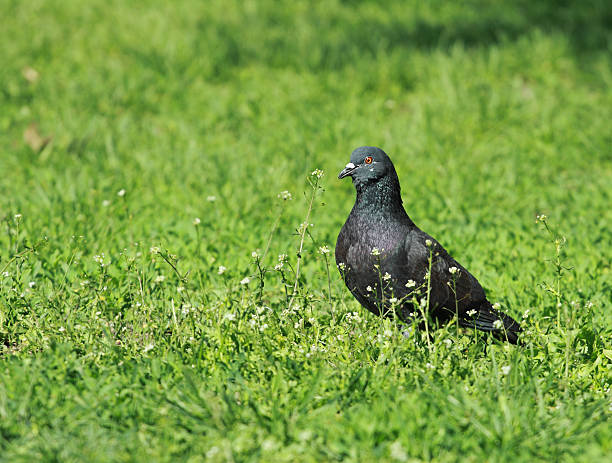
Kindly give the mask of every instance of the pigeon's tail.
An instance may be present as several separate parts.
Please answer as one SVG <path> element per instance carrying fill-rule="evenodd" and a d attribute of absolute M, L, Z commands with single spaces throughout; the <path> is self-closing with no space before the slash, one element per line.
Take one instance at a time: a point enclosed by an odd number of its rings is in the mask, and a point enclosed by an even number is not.
<path fill-rule="evenodd" d="M 497 338 L 514 344 L 518 344 L 518 333 L 522 331 L 520 325 L 513 319 L 504 313 L 493 308 L 490 303 L 486 302 L 476 309 L 467 311 L 467 313 L 460 317 L 459 322 L 461 326 L 473 328 L 486 332 L 490 332 Z"/>

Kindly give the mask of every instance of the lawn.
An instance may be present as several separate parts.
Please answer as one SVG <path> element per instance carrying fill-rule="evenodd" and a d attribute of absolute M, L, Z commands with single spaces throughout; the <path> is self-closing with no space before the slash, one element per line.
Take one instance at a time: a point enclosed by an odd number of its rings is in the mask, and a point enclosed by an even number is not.
<path fill-rule="evenodd" d="M 276 2 L 272 1 L 0 1 L 0 461 L 305 462 L 350 461 L 587 462 L 612 460 L 612 211 L 612 9 L 609 2 L 375 1 Z M 406 339 L 401 327 L 365 312 L 347 291 L 334 265 L 334 241 L 355 200 L 351 182 L 335 178 L 359 145 L 378 145 L 392 157 L 401 180 L 404 204 L 412 219 L 440 242 L 481 281 L 491 299 L 524 325 L 523 346 L 509 346 L 451 324 L 438 329 L 430 341 L 418 331 Z"/>

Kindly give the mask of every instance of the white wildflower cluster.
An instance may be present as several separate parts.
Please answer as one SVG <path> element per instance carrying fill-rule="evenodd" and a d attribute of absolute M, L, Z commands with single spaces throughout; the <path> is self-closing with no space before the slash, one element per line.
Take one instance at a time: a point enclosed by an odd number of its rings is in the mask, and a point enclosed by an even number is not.
<path fill-rule="evenodd" d="M 346 264 L 344 262 L 340 262 L 339 264 L 338 262 L 338 267 L 340 271 L 344 272 L 346 269 Z"/>
<path fill-rule="evenodd" d="M 216 272 L 220 275 L 224 274 L 226 272 L 227 268 L 224 266 L 222 265 L 218 267 L 218 272 Z"/>
<path fill-rule="evenodd" d="M 427 247 L 431 247 L 433 243 L 430 239 L 427 239 L 425 242 L 425 243 Z"/>
<path fill-rule="evenodd" d="M 106 262 L 105 261 L 105 255 L 106 254 L 102 253 L 98 255 L 94 255 L 93 260 L 99 264 L 102 267 L 108 266 L 110 263 L 110 261 Z"/>
<path fill-rule="evenodd" d="M 391 275 L 387 272 L 384 272 L 386 273 L 382 276 L 383 280 L 388 281 L 391 279 Z"/>
<path fill-rule="evenodd" d="M 252 252 L 251 255 L 252 258 L 257 259 L 261 256 L 260 255 L 258 251 L 259 250 L 256 250 Z"/>
<path fill-rule="evenodd" d="M 375 256 L 379 256 L 381 253 L 379 249 L 375 247 L 371 249 L 371 255 Z"/>
<path fill-rule="evenodd" d="M 585 308 L 587 309 L 591 309 L 594 305 L 592 301 L 587 301 L 585 304 Z"/>
<path fill-rule="evenodd" d="M 318 252 L 323 255 L 327 254 L 331 251 L 330 250 L 329 246 L 325 245 L 320 247 L 319 248 Z"/>
<path fill-rule="evenodd" d="M 154 343 L 150 343 L 144 347 L 143 352 L 146 353 L 154 349 L 155 345 Z"/>
<path fill-rule="evenodd" d="M 102 202 L 102 206 L 105 207 L 106 207 L 110 206 L 111 202 L 110 200 L 103 200 Z"/>
<path fill-rule="evenodd" d="M 165 276 L 163 275 L 157 275 L 154 280 L 154 282 L 158 284 L 164 281 L 165 280 Z"/>
<path fill-rule="evenodd" d="M 117 193 L 118 196 L 121 197 L 125 196 L 126 192 L 126 190 L 124 189 L 120 189 Z"/>
<path fill-rule="evenodd" d="M 253 329 L 257 329 L 261 332 L 264 332 L 269 326 L 267 322 L 267 316 L 266 312 L 270 312 L 273 310 L 266 306 L 257 306 L 254 313 L 251 316 L 248 323 Z"/>
<path fill-rule="evenodd" d="M 18 213 L 14 215 L 14 218 L 17 222 L 18 221 L 22 218 L 22 214 Z"/>
<path fill-rule="evenodd" d="M 324 176 L 324 172 L 323 171 L 319 169 L 315 169 L 311 174 L 313 176 L 318 178 L 319 179 L 323 177 Z"/>
<path fill-rule="evenodd" d="M 414 288 L 416 286 L 416 282 L 413 280 L 409 279 L 405 285 L 408 288 Z"/>
<path fill-rule="evenodd" d="M 251 279 L 248 277 L 246 277 L 244 278 L 240 281 L 241 286 L 242 285 L 248 285 L 250 283 Z"/>
<path fill-rule="evenodd" d="M 161 250 L 160 247 L 156 246 L 152 246 L 151 248 L 150 246 L 150 253 L 154 255 L 157 254 L 159 254 Z"/>
<path fill-rule="evenodd" d="M 194 226 L 196 226 L 200 225 L 201 221 L 202 220 L 198 217 L 194 218 L 193 222 L 192 222 Z"/>
<path fill-rule="evenodd" d="M 29 285 L 29 288 L 33 288 L 36 284 L 34 281 L 30 281 L 28 285 Z"/>
<path fill-rule="evenodd" d="M 501 308 L 501 304 L 498 302 L 497 302 L 492 305 L 492 306 L 495 310 L 499 310 Z"/>
<path fill-rule="evenodd" d="M 511 366 L 510 365 L 506 365 L 501 367 L 501 371 L 503 375 L 508 375 L 511 370 Z"/>
<path fill-rule="evenodd" d="M 468 310 L 467 313 L 468 316 L 473 317 L 475 314 L 476 316 L 477 311 L 474 309 L 470 309 L 472 310 Z"/>
<path fill-rule="evenodd" d="M 398 303 L 398 299 L 394 297 L 393 297 L 389 299 L 389 304 L 390 302 L 393 306 L 394 305 Z"/>
<path fill-rule="evenodd" d="M 8 278 L 10 275 L 11 274 L 7 271 L 4 271 L 2 274 L 3 277 Z"/>
<path fill-rule="evenodd" d="M 236 317 L 235 313 L 231 312 L 229 312 L 224 315 L 224 318 L 229 321 L 233 321 L 237 318 Z"/>
<path fill-rule="evenodd" d="M 527 310 L 525 310 L 522 316 L 523 319 L 527 319 L 529 317 L 530 311 L 528 308 Z"/>
<path fill-rule="evenodd" d="M 373 290 L 373 288 L 372 287 L 368 285 L 366 288 L 366 289 L 368 292 L 372 292 Z"/>
<path fill-rule="evenodd" d="M 190 312 L 194 312 L 195 310 L 196 309 L 189 304 L 183 304 L 181 307 L 181 313 L 183 316 L 187 316 Z"/>
<path fill-rule="evenodd" d="M 274 267 L 274 269 L 278 271 L 282 270 L 287 259 L 287 255 L 285 254 L 280 254 L 278 257 L 278 262 Z"/>
<path fill-rule="evenodd" d="M 292 200 L 292 195 L 289 191 L 285 190 L 286 191 L 282 191 L 278 194 L 278 198 L 283 200 L 285 201 Z"/>
<path fill-rule="evenodd" d="M 496 330 L 500 330 L 505 327 L 504 326 L 503 321 L 498 319 L 493 322 L 493 326 Z"/>
<path fill-rule="evenodd" d="M 453 275 L 457 274 L 459 270 L 458 269 L 457 267 L 453 266 L 449 268 L 449 272 L 452 276 Z"/>
<path fill-rule="evenodd" d="M 210 202 L 215 202 L 217 200 L 216 196 L 212 195 L 208 195 L 210 196 L 207 196 L 207 201 Z"/>
<path fill-rule="evenodd" d="M 545 222 L 547 220 L 547 216 L 543 214 L 541 214 L 536 216 L 536 223 L 541 222 Z"/>
<path fill-rule="evenodd" d="M 359 314 L 360 313 L 354 312 L 348 312 L 345 317 L 345 320 L 348 322 L 354 322 L 359 323 L 363 320 L 362 319 Z"/>

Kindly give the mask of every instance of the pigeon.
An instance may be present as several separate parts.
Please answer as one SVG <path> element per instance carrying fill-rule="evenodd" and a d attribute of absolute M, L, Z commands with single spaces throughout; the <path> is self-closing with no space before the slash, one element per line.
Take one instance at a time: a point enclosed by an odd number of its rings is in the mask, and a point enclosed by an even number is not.
<path fill-rule="evenodd" d="M 339 179 L 351 177 L 356 190 L 356 201 L 338 236 L 335 252 L 336 263 L 347 287 L 360 304 L 375 314 L 385 317 L 396 317 L 408 326 L 422 313 L 427 312 L 432 321 L 442 325 L 455 317 L 459 325 L 490 333 L 497 338 L 516 345 L 521 328 L 517 322 L 488 301 L 481 285 L 476 278 L 461 265 L 432 237 L 418 228 L 405 211 L 400 193 L 399 180 L 392 161 L 381 148 L 364 146 L 353 150 L 348 165 L 338 174 Z"/>

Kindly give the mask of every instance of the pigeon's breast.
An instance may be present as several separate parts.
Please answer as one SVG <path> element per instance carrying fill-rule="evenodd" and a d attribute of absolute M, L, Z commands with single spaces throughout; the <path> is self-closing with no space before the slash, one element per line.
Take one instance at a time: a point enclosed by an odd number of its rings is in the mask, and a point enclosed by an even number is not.
<path fill-rule="evenodd" d="M 364 283 L 379 271 L 374 266 L 385 261 L 385 257 L 396 253 L 398 247 L 402 247 L 409 228 L 382 216 L 378 217 L 350 217 L 340 232 L 336 249 L 336 259 L 338 264 L 344 263 L 354 279 Z"/>

